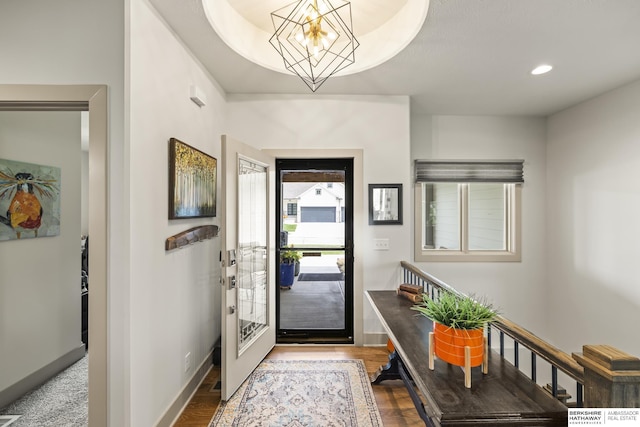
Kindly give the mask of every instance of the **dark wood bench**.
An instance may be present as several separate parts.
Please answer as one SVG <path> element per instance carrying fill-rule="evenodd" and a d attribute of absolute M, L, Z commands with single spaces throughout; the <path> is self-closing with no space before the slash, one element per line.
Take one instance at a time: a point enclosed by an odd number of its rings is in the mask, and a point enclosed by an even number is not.
<path fill-rule="evenodd" d="M 472 389 L 465 388 L 463 372 L 460 367 L 450 365 L 440 360 L 435 360 L 435 370 L 430 370 L 428 366 L 428 336 L 432 329 L 432 322 L 411 309 L 412 302 L 400 297 L 393 291 L 366 291 L 367 296 L 395 347 L 395 352 L 391 355 L 389 364 L 379 370 L 372 382 L 376 384 L 388 379 L 402 379 L 410 392 L 415 406 L 427 426 L 484 426 L 502 425 L 525 426 L 566 426 L 568 422 L 568 412 L 565 406 L 494 351 L 489 352 L 489 374 L 483 375 L 479 367 L 472 369 Z"/>

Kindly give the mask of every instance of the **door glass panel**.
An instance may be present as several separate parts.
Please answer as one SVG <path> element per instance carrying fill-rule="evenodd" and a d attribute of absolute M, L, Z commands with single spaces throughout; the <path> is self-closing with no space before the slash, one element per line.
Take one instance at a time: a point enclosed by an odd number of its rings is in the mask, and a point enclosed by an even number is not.
<path fill-rule="evenodd" d="M 268 205 L 267 168 L 263 166 L 241 158 L 239 162 L 238 191 L 238 248 L 237 261 L 238 265 L 237 290 L 238 330 L 238 353 L 240 354 L 260 332 L 266 328 L 268 323 L 267 290 L 267 211 Z"/>
<path fill-rule="evenodd" d="M 300 161 L 290 160 L 288 164 L 283 160 L 279 160 L 280 196 L 280 237 L 279 246 L 280 266 L 278 278 L 278 323 L 280 339 L 289 341 L 322 339 L 351 339 L 352 323 L 352 286 L 350 256 L 351 252 L 347 251 L 350 206 L 347 173 L 348 168 L 343 159 L 332 161 L 307 159 Z"/>
<path fill-rule="evenodd" d="M 302 256 L 296 268 L 298 268 L 298 275 L 290 278 L 295 282 L 295 286 L 280 286 L 280 307 L 279 316 L 281 329 L 294 330 L 340 330 L 345 328 L 345 283 L 344 276 L 345 254 L 343 250 L 323 250 L 317 254 Z M 286 279 L 281 272 L 281 282 Z M 295 275 L 295 268 L 291 275 Z"/>
<path fill-rule="evenodd" d="M 309 248 L 333 247 L 343 248 L 345 244 L 345 192 L 344 171 L 325 171 L 321 174 L 314 172 L 291 171 L 285 176 L 288 181 L 282 182 L 282 227 L 283 233 L 281 247 Z M 319 180 L 333 178 L 330 182 Z M 302 182 L 303 179 L 311 180 Z M 314 177 L 317 181 L 313 182 Z"/>

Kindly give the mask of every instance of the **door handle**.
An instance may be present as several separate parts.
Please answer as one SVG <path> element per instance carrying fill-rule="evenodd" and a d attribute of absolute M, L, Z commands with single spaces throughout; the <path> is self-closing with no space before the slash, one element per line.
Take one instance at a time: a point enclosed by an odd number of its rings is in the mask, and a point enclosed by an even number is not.
<path fill-rule="evenodd" d="M 231 305 L 233 306 L 229 307 L 230 314 L 234 314 L 236 311 L 236 307 L 235 305 Z"/>
<path fill-rule="evenodd" d="M 227 260 L 228 258 L 227 266 L 232 266 L 236 264 L 236 251 L 232 249 L 227 251 Z"/>

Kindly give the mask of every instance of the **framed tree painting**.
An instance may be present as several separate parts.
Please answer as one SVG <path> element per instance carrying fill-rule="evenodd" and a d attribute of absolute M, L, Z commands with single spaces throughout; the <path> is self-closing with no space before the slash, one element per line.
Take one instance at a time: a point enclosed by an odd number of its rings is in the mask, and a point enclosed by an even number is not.
<path fill-rule="evenodd" d="M 174 138 L 170 138 L 169 147 L 169 219 L 208 217 L 216 217 L 216 211 L 217 159 Z"/>
<path fill-rule="evenodd" d="M 60 235 L 60 184 L 61 170 L 57 167 L 0 159 L 0 241 L 53 236 Z"/>

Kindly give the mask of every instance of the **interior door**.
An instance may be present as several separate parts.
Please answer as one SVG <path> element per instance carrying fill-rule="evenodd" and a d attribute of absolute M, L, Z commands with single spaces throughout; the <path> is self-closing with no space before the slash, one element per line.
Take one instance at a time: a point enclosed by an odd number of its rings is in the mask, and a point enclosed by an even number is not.
<path fill-rule="evenodd" d="M 275 276 L 274 271 L 275 237 L 275 166 L 273 158 L 258 150 L 223 135 L 221 171 L 222 183 L 222 242 L 222 336 L 221 399 L 227 401 L 275 345 L 276 328 L 275 313 Z"/>

